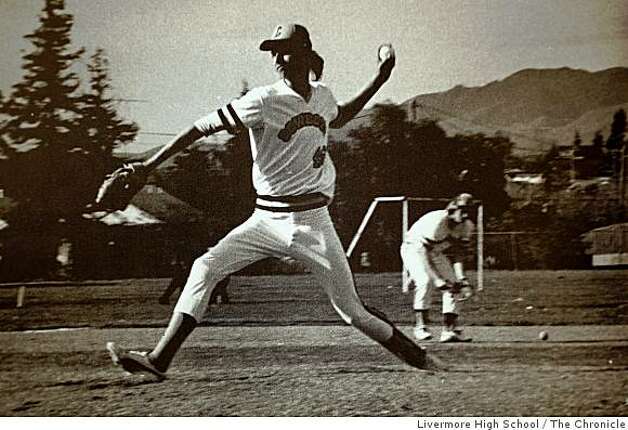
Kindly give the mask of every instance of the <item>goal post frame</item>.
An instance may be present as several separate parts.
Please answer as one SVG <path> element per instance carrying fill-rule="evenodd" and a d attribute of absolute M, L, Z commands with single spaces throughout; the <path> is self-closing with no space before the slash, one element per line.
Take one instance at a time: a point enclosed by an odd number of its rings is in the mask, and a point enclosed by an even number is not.
<path fill-rule="evenodd" d="M 438 202 L 447 203 L 452 199 L 436 198 L 430 198 L 399 196 L 381 196 L 373 199 L 370 204 L 361 222 L 348 247 L 346 253 L 347 258 L 350 258 L 376 209 L 379 203 L 401 203 L 401 223 L 402 233 L 401 242 L 403 242 L 409 229 L 409 202 L 416 201 L 421 202 Z M 476 287 L 478 291 L 484 290 L 484 207 L 481 200 L 472 200 L 477 206 L 476 233 L 477 237 L 476 241 Z M 408 282 L 409 276 L 405 267 L 401 267 L 402 279 L 402 289 L 404 293 L 408 293 Z"/>

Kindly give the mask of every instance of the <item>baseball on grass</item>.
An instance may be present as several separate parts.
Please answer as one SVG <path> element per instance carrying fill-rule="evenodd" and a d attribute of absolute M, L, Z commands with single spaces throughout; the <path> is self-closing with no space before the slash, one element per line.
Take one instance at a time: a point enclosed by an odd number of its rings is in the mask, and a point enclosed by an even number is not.
<path fill-rule="evenodd" d="M 546 331 L 541 331 L 539 334 L 539 339 L 544 341 L 548 339 L 549 335 L 548 334 Z"/>
<path fill-rule="evenodd" d="M 384 44 L 380 46 L 378 50 L 378 57 L 380 61 L 384 61 L 390 57 L 394 54 L 394 51 L 391 44 Z"/>

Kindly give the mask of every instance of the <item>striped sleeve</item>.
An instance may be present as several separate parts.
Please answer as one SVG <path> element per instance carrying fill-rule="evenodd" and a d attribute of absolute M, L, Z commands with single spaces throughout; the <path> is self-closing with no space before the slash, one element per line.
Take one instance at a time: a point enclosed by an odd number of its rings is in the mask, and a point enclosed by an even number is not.
<path fill-rule="evenodd" d="M 194 123 L 195 127 L 202 133 L 207 136 L 219 130 L 225 130 L 231 134 L 235 135 L 243 132 L 250 128 L 255 128 L 260 126 L 263 122 L 262 106 L 263 108 L 262 98 L 259 91 L 251 90 L 248 93 L 200 119 Z"/>

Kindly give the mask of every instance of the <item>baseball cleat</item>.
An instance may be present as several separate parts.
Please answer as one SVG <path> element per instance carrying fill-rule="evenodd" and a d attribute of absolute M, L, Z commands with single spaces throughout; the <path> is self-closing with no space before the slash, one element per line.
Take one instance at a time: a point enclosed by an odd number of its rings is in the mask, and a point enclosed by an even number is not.
<path fill-rule="evenodd" d="M 460 329 L 458 332 L 449 330 L 444 330 L 441 332 L 440 341 L 442 343 L 467 342 L 469 342 L 473 339 L 469 338 L 465 338 L 462 334 Z"/>
<path fill-rule="evenodd" d="M 415 343 L 395 326 L 387 317 L 383 312 L 365 305 L 365 308 L 372 314 L 391 325 L 393 332 L 391 338 L 385 341 L 377 341 L 384 347 L 402 361 L 411 366 L 419 369 L 436 371 L 441 370 L 448 370 L 436 359 L 427 355 L 426 350 Z"/>
<path fill-rule="evenodd" d="M 418 326 L 414 328 L 413 333 L 414 336 L 417 341 L 421 341 L 428 340 L 432 338 L 432 335 L 429 330 L 425 327 L 418 327 Z"/>
<path fill-rule="evenodd" d="M 117 345 L 113 342 L 107 342 L 106 348 L 114 364 L 123 368 L 127 372 L 134 374 L 136 373 L 154 376 L 160 381 L 166 379 L 165 373 L 158 370 L 150 361 L 146 352 L 131 351 L 127 351 Z"/>
<path fill-rule="evenodd" d="M 393 336 L 388 341 L 380 342 L 383 346 L 405 363 L 413 367 L 424 370 L 431 370 L 435 371 L 440 370 L 446 370 L 446 368 L 437 360 L 426 353 L 426 350 L 417 345 L 409 338 L 395 327 L 393 325 Z"/>

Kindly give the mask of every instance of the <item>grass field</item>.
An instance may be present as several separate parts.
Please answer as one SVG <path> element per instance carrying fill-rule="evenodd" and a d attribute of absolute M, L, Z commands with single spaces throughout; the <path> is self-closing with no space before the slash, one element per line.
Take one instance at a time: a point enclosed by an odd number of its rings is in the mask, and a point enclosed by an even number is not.
<path fill-rule="evenodd" d="M 212 306 L 202 326 L 196 330 L 177 356 L 166 381 L 159 384 L 140 376 L 128 376 L 111 366 L 103 347 L 107 339 L 140 349 L 152 347 L 161 334 L 173 307 L 157 304 L 157 298 L 169 280 L 126 280 L 100 285 L 28 289 L 24 308 L 15 309 L 15 289 L 0 289 L 0 317 L 1 325 L 0 414 L 4 416 L 144 415 L 259 416 L 628 416 L 628 276 L 622 271 L 569 271 L 561 272 L 488 272 L 485 291 L 467 303 L 463 319 L 474 342 L 466 344 L 422 344 L 449 366 L 449 371 L 432 373 L 408 368 L 371 340 L 339 321 L 319 287 L 307 276 L 235 277 L 230 287 L 231 303 Z M 400 294 L 400 274 L 357 274 L 358 291 L 365 302 L 385 312 L 409 334 L 412 327 L 411 296 Z M 549 341 L 538 340 L 539 330 L 549 331 Z M 437 306 L 432 319 L 438 320 Z"/>

